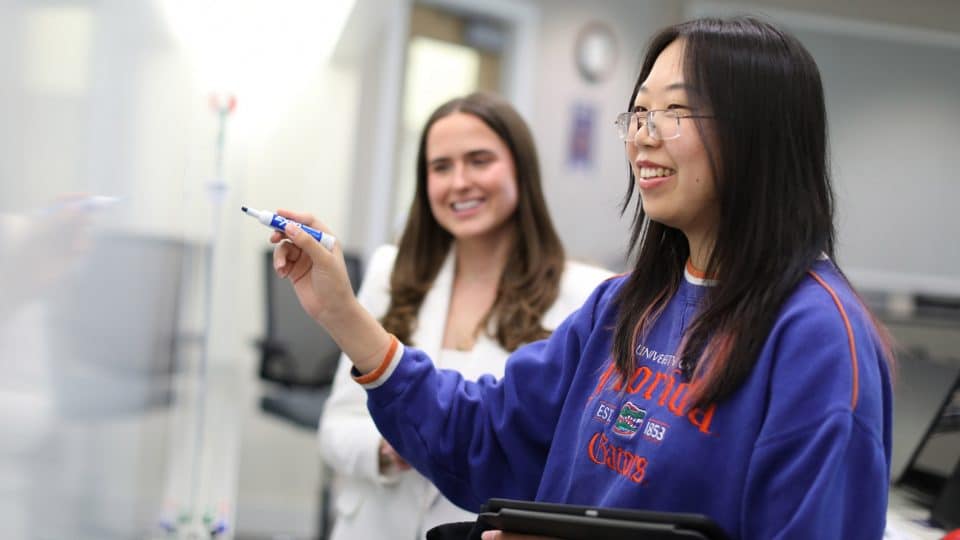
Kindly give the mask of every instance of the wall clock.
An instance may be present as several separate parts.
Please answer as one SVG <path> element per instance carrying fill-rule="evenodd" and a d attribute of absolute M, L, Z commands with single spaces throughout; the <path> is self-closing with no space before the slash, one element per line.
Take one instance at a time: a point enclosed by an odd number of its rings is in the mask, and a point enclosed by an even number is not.
<path fill-rule="evenodd" d="M 588 22 L 578 33 L 575 44 L 575 61 L 578 71 L 583 79 L 591 83 L 599 83 L 608 79 L 612 74 L 616 64 L 618 53 L 618 44 L 612 28 L 607 24 L 597 21 Z"/>

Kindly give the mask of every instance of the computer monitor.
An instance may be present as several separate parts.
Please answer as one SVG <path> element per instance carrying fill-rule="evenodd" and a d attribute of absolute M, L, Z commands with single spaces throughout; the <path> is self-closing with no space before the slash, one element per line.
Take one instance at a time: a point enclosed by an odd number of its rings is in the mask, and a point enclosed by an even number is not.
<path fill-rule="evenodd" d="M 933 488 L 924 487 L 925 480 L 932 472 L 939 476 L 946 476 L 951 472 L 954 463 L 939 457 L 939 434 L 937 426 L 951 403 L 960 378 L 960 365 L 933 361 L 914 352 L 903 352 L 898 356 L 897 378 L 895 382 L 893 455 L 891 469 L 892 478 L 896 484 L 923 492 Z M 954 458 L 960 456 L 960 443 L 954 447 Z"/>
<path fill-rule="evenodd" d="M 932 507 L 960 459 L 960 359 L 956 356 L 960 347 L 960 318 L 957 307 L 945 300 L 932 304 L 917 297 L 917 310 L 909 317 L 887 317 L 886 323 L 898 345 L 894 387 L 893 452 L 891 467 L 892 483 L 923 506 Z"/>
<path fill-rule="evenodd" d="M 953 472 L 946 485 L 940 493 L 931 511 L 931 519 L 935 524 L 944 529 L 949 530 L 960 528 L 960 461 L 959 459 Z M 960 418 L 960 412 L 959 410 L 956 417 Z M 957 406 L 960 407 L 960 402 L 957 402 Z"/>
<path fill-rule="evenodd" d="M 192 261 L 199 261 L 205 248 L 189 244 L 180 239 L 136 234 L 104 233 L 94 237 L 89 248 L 56 286 L 49 312 L 52 370 L 60 412 L 66 416 L 94 418 L 136 413 L 157 405 L 168 405 L 172 399 L 172 377 L 176 369 L 176 345 L 183 293 L 185 265 Z"/>

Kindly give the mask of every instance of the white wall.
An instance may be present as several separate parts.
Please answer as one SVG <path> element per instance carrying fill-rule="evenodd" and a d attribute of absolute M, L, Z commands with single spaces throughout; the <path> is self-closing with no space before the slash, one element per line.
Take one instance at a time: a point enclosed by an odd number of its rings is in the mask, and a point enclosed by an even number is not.
<path fill-rule="evenodd" d="M 406 0 L 360 1 L 352 13 L 335 53 L 335 62 L 356 69 L 357 84 L 355 93 L 358 103 L 349 122 L 355 127 L 350 146 L 342 155 L 348 169 L 349 195 L 345 205 L 349 210 L 342 236 L 344 248 L 369 256 L 382 243 L 389 241 L 390 218 L 397 139 L 400 121 L 404 66 L 409 20 L 410 3 Z"/>
<path fill-rule="evenodd" d="M 875 288 L 960 295 L 960 214 L 956 210 L 960 195 L 960 177 L 956 165 L 956 145 L 960 140 L 960 37 L 954 47 L 892 42 L 879 38 L 847 37 L 801 30 L 797 33 L 817 59 L 823 76 L 831 133 L 831 146 L 839 209 L 839 257 L 856 281 Z"/>
<path fill-rule="evenodd" d="M 619 218 L 619 204 L 627 186 L 627 168 L 622 145 L 616 138 L 613 126 L 614 115 L 625 108 L 637 74 L 643 45 L 653 31 L 662 26 L 679 20 L 682 5 L 666 0 L 613 0 L 588 5 L 573 1 L 531 0 L 521 5 L 527 20 L 540 20 L 533 51 L 523 53 L 536 58 L 531 67 L 519 67 L 520 71 L 531 70 L 531 74 L 510 86 L 522 100 L 518 105 L 532 129 L 540 155 L 545 192 L 550 210 L 570 256 L 621 270 L 629 229 L 629 217 Z M 372 69 L 388 70 L 399 69 L 388 61 L 402 61 L 402 55 L 394 55 L 387 45 L 395 43 L 394 33 L 405 29 L 399 21 L 370 18 L 351 32 L 376 36 L 368 40 L 364 58 L 363 107 L 358 118 L 359 129 L 369 130 L 373 124 L 390 127 L 382 115 L 399 114 L 399 103 L 385 103 L 384 93 L 400 92 L 400 85 L 389 75 L 371 73 Z M 372 200 L 392 191 L 390 173 L 376 172 L 373 162 L 389 159 L 358 144 L 356 148 L 349 234 L 359 249 L 369 252 L 377 242 L 390 238 L 389 224 L 374 211 L 371 217 Z M 601 85 L 589 85 L 577 74 L 574 61 L 574 38 L 581 25 L 593 19 L 605 22 L 615 28 L 621 49 L 615 76 Z M 593 135 L 594 165 L 591 170 L 573 170 L 565 166 L 571 126 L 571 107 L 581 101 L 596 107 L 596 122 Z M 384 12 L 401 12 L 409 0 L 382 2 Z M 429 0 L 433 3 L 463 10 L 468 2 L 457 0 Z M 471 12 L 484 11 L 483 3 L 470 7 Z M 492 15 L 497 17 L 503 3 L 496 3 Z M 356 238 L 361 235 L 367 240 L 358 244 Z"/>
<path fill-rule="evenodd" d="M 629 184 L 628 167 L 622 143 L 617 138 L 613 124 L 616 114 L 625 110 L 639 70 L 645 45 L 654 32 L 662 27 L 680 21 L 681 5 L 676 2 L 618 0 L 598 3 L 540 0 L 542 24 L 535 80 L 535 111 L 530 121 L 538 147 L 549 208 L 570 256 L 603 265 L 615 270 L 623 270 L 633 206 L 621 219 L 618 207 Z M 574 39 L 580 28 L 591 19 L 603 22 L 613 27 L 619 46 L 619 55 L 613 77 L 597 85 L 588 83 L 577 74 L 574 58 Z M 593 137 L 594 165 L 588 171 L 569 167 L 567 161 L 572 125 L 572 107 L 578 102 L 595 107 L 596 113 Z"/>
<path fill-rule="evenodd" d="M 572 256 L 592 259 L 617 269 L 626 246 L 630 214 L 620 218 L 616 211 L 626 186 L 627 168 L 612 128 L 612 117 L 624 108 L 639 68 L 640 56 L 651 34 L 662 26 L 704 13 L 754 13 L 769 17 L 795 32 L 815 56 L 823 75 L 831 133 L 832 164 L 838 199 L 839 260 L 861 286 L 888 290 L 960 294 L 960 243 L 954 237 L 960 229 L 960 214 L 953 210 L 960 197 L 951 141 L 960 141 L 960 78 L 957 59 L 960 48 L 960 35 L 949 22 L 937 22 L 938 17 L 919 17 L 912 7 L 882 1 L 872 20 L 850 18 L 857 10 L 844 11 L 827 3 L 783 1 L 748 4 L 732 2 L 616 2 L 591 3 L 543 1 L 535 111 L 531 121 L 539 147 L 550 208 Z M 573 38 L 581 25 L 594 18 L 612 25 L 622 48 L 616 75 L 606 83 L 591 85 L 578 78 L 572 56 Z M 594 105 L 599 111 L 594 144 L 598 155 L 593 170 L 577 171 L 565 165 L 571 120 L 570 106 L 578 101 Z M 894 126 L 905 108 L 913 111 L 922 128 L 906 136 Z M 948 20 L 957 6 L 941 6 L 942 19 Z"/>
<path fill-rule="evenodd" d="M 927 18 L 918 19 L 913 5 L 882 3 L 880 12 L 867 15 L 875 20 L 826 11 L 826 5 L 807 12 L 755 5 L 720 2 L 689 2 L 689 15 L 749 13 L 765 17 L 792 31 L 813 54 L 822 74 L 830 133 L 831 159 L 838 205 L 838 260 L 856 284 L 865 289 L 960 296 L 960 243 L 956 238 L 960 223 L 955 201 L 960 200 L 960 184 L 955 165 L 956 144 L 960 139 L 960 29 L 951 15 L 956 6 L 929 6 Z M 936 24 L 929 12 L 941 14 L 943 21 Z M 894 23 L 898 18 L 913 25 Z"/>

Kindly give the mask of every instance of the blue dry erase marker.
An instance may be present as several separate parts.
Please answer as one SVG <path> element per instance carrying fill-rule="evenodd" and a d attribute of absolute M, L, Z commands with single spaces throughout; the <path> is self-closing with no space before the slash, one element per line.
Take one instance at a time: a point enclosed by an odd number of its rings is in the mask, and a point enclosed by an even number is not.
<path fill-rule="evenodd" d="M 284 232 L 285 226 L 289 223 L 299 226 L 302 230 L 314 238 L 327 249 L 332 251 L 336 241 L 336 237 L 321 232 L 274 213 L 266 211 L 262 211 L 242 206 L 241 210 L 248 215 L 255 218 L 262 224 Z"/>

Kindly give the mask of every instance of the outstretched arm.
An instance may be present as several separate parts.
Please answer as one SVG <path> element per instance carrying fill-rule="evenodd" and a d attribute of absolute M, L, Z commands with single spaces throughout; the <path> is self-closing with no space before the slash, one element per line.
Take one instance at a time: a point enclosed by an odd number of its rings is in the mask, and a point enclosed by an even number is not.
<path fill-rule="evenodd" d="M 330 395 L 326 401 L 318 432 L 320 452 L 326 464 L 340 475 L 381 483 L 396 481 L 400 475 L 389 473 L 402 471 L 409 468 L 384 440 L 375 426 L 366 406 L 367 396 L 363 388 L 354 381 L 350 374 L 353 365 L 347 355 L 341 355 Z M 389 283 L 396 252 L 395 246 L 381 246 L 370 258 L 357 297 L 361 305 L 377 318 L 387 311 L 389 303 Z"/>
<path fill-rule="evenodd" d="M 532 343 L 517 350 L 507 362 L 504 378 L 497 380 L 487 375 L 474 382 L 465 380 L 457 371 L 438 370 L 422 351 L 401 345 L 354 299 L 337 245 L 331 252 L 291 225 L 285 231 L 291 242 L 284 242 L 276 249 L 275 266 L 282 276 L 289 277 L 306 312 L 327 329 L 354 364 L 353 376 L 368 389 L 367 405 L 381 433 L 409 463 L 430 479 L 449 498 L 462 507 L 476 511 L 490 497 L 535 499 L 548 459 L 556 427 L 579 369 L 597 369 L 595 365 L 583 367 L 582 357 L 606 357 L 609 353 L 609 340 L 591 340 L 598 300 L 608 288 L 602 284 L 581 308 L 560 325 L 548 340 Z M 327 233 L 326 228 L 310 216 L 280 211 L 284 215 Z M 591 345 L 597 350 L 584 352 Z"/>
<path fill-rule="evenodd" d="M 380 431 L 409 462 L 436 485 L 444 495 L 460 506 L 475 511 L 490 497 L 535 499 L 550 455 L 557 425 L 569 404 L 567 399 L 573 386 L 588 384 L 589 388 L 578 388 L 577 395 L 592 390 L 593 379 L 576 376 L 579 370 L 595 370 L 597 365 L 580 361 L 610 347 L 608 340 L 591 340 L 597 299 L 603 292 L 602 286 L 581 308 L 560 325 L 550 338 L 521 347 L 507 361 L 504 376 L 498 380 L 489 375 L 480 377 L 476 382 L 465 380 L 458 372 L 437 369 L 422 351 L 397 344 L 396 349 L 376 371 L 356 378 L 368 389 L 367 405 Z"/>

